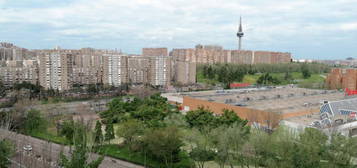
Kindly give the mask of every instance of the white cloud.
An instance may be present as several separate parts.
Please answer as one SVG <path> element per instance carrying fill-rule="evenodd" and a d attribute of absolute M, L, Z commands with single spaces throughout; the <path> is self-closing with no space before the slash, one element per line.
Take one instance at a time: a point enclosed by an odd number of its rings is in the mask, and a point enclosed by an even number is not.
<path fill-rule="evenodd" d="M 290 42 L 293 37 L 314 37 L 329 38 L 328 34 L 342 30 L 351 31 L 357 29 L 356 18 L 357 0 L 336 0 L 332 1 L 318 0 L 303 0 L 295 1 L 273 0 L 266 1 L 256 0 L 144 0 L 74 0 L 66 5 L 41 8 L 32 7 L 26 8 L 9 8 L 5 10 L 0 10 L 0 24 L 19 24 L 48 26 L 51 36 L 58 37 L 84 36 L 88 38 L 113 37 L 127 37 L 134 41 L 156 40 L 167 41 L 167 44 L 184 44 L 188 42 L 199 42 L 203 43 L 214 42 L 219 44 L 235 46 L 235 35 L 239 16 L 243 15 L 245 35 L 245 39 L 266 44 L 285 41 Z M 0 0 L 0 5 L 4 3 L 4 0 Z"/>
<path fill-rule="evenodd" d="M 341 25 L 340 28 L 343 30 L 349 31 L 350 30 L 357 30 L 357 22 L 353 22 L 355 23 L 346 23 Z"/>

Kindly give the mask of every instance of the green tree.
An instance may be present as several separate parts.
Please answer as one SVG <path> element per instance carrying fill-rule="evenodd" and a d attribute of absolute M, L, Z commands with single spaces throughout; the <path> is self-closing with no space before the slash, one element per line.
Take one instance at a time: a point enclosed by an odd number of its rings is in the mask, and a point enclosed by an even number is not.
<path fill-rule="evenodd" d="M 357 157 L 357 139 L 353 138 L 346 137 L 340 134 L 332 134 L 330 142 L 328 146 L 327 159 L 329 163 L 329 167 L 341 167 L 348 168 L 353 167 L 355 166 L 352 159 Z"/>
<path fill-rule="evenodd" d="M 34 131 L 36 131 L 47 128 L 46 127 L 46 121 L 42 116 L 40 111 L 36 110 L 29 110 L 26 115 L 24 123 L 23 128 L 25 132 L 25 133 L 29 134 L 33 132 Z"/>
<path fill-rule="evenodd" d="M 242 168 L 246 165 L 248 165 L 244 159 L 244 156 L 242 150 L 244 144 L 248 141 L 250 132 L 250 128 L 244 125 L 246 124 L 243 123 L 236 123 L 232 125 L 228 127 L 227 127 L 223 125 L 213 130 L 212 137 L 216 150 L 217 148 L 216 162 L 221 166 L 219 167 L 224 167 L 225 164 L 228 164 L 232 167 L 237 164 L 240 163 Z"/>
<path fill-rule="evenodd" d="M 205 108 L 201 107 L 196 110 L 189 111 L 185 116 L 186 121 L 191 128 L 196 128 L 201 131 L 203 131 L 206 127 L 212 128 L 216 127 L 217 120 L 216 119 L 213 113 L 213 112 L 208 109 L 203 109 Z"/>
<path fill-rule="evenodd" d="M 233 110 L 224 109 L 223 112 L 223 114 L 218 117 L 218 121 L 219 125 L 231 126 L 232 124 L 239 123 L 243 124 L 244 126 L 249 122 L 246 120 L 244 120 L 239 117 Z"/>
<path fill-rule="evenodd" d="M 134 142 L 138 139 L 140 135 L 142 135 L 144 131 L 144 127 L 142 123 L 136 120 L 128 120 L 128 121 L 121 123 L 116 133 L 117 136 L 125 139 L 124 143 L 128 145 L 129 147 L 129 149 L 133 149 L 132 146 Z"/>
<path fill-rule="evenodd" d="M 306 168 L 310 167 L 314 167 L 316 168 L 321 167 L 321 162 L 319 162 L 323 159 L 323 155 L 326 151 L 326 145 L 328 138 L 324 133 L 316 129 L 312 128 L 306 128 L 302 134 L 300 134 L 299 139 L 298 149 L 296 153 L 294 158 L 295 160 L 295 166 L 298 167 L 304 167 Z"/>
<path fill-rule="evenodd" d="M 0 140 L 0 168 L 6 168 L 10 166 L 11 164 L 10 160 L 9 159 L 13 153 L 14 152 L 13 149 L 14 149 L 13 144 L 12 145 L 9 141 L 5 140 Z"/>
<path fill-rule="evenodd" d="M 182 140 L 182 136 L 178 129 L 174 127 L 169 126 L 171 127 L 160 128 L 146 132 L 143 139 L 143 143 L 149 154 L 154 158 L 161 161 L 165 164 L 167 168 L 173 168 L 174 163 L 178 162 L 180 159 L 179 155 L 181 151 L 181 148 L 184 144 Z"/>
<path fill-rule="evenodd" d="M 208 65 L 207 71 L 207 75 L 206 76 L 210 79 L 215 79 L 215 75 L 216 77 L 215 72 L 212 66 Z"/>
<path fill-rule="evenodd" d="M 308 66 L 306 65 L 308 64 L 303 64 L 302 68 L 301 66 L 301 71 L 304 79 L 305 78 L 306 79 L 311 77 L 311 73 Z"/>
<path fill-rule="evenodd" d="M 94 140 L 95 144 L 99 145 L 102 144 L 103 140 L 102 125 L 100 121 L 98 120 L 96 123 L 95 128 L 95 132 L 94 137 L 95 135 Z"/>
<path fill-rule="evenodd" d="M 285 72 L 284 76 L 284 80 L 289 81 L 291 81 L 293 78 L 290 72 L 286 71 L 288 72 Z"/>
<path fill-rule="evenodd" d="M 270 75 L 269 73 L 264 73 L 266 74 L 262 74 L 259 78 L 258 77 L 257 84 L 264 85 L 269 85 L 274 84 L 276 85 L 281 83 L 281 81 L 277 78 Z"/>
<path fill-rule="evenodd" d="M 66 139 L 69 144 L 73 144 L 74 139 L 74 135 L 76 126 L 75 122 L 72 120 L 68 120 L 70 121 L 64 121 L 61 125 L 60 132 L 59 130 L 60 135 L 65 136 Z"/>
<path fill-rule="evenodd" d="M 216 155 L 214 150 L 213 149 L 214 147 L 211 140 L 211 136 L 209 133 L 205 134 L 195 129 L 190 129 L 192 130 L 187 131 L 184 136 L 185 140 L 186 141 L 191 145 L 189 145 L 191 152 L 189 153 L 190 157 L 190 158 L 194 160 L 198 168 L 204 168 L 204 166 L 207 161 L 213 161 Z"/>
<path fill-rule="evenodd" d="M 104 139 L 110 143 L 110 139 L 111 140 L 115 138 L 114 131 L 113 123 L 111 122 L 110 122 L 106 124 L 105 130 L 105 134 Z"/>
<path fill-rule="evenodd" d="M 101 156 L 91 162 L 88 162 L 88 153 L 90 153 L 90 149 L 88 146 L 87 141 L 87 134 L 85 126 L 79 124 L 77 125 L 79 126 L 74 129 L 74 150 L 69 158 L 68 158 L 61 152 L 60 154 L 59 165 L 64 168 L 98 168 L 105 156 Z"/>
<path fill-rule="evenodd" d="M 204 168 L 204 166 L 207 161 L 213 161 L 216 155 L 214 151 L 210 149 L 198 147 L 195 147 L 190 153 L 190 157 L 197 163 L 198 167 L 199 168 Z"/>

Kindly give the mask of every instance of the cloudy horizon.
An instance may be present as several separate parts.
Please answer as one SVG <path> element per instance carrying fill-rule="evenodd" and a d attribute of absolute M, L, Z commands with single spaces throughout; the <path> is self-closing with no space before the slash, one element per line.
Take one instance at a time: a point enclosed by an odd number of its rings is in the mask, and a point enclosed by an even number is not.
<path fill-rule="evenodd" d="M 57 45 L 63 48 L 81 48 L 88 47 L 108 49 L 120 49 L 127 53 L 139 54 L 143 47 L 192 48 L 197 44 L 209 44 L 220 45 L 228 49 L 237 49 L 237 33 L 239 17 L 243 16 L 243 28 L 245 35 L 243 39 L 243 49 L 291 52 L 294 58 L 301 59 L 344 59 L 348 57 L 357 58 L 357 0 L 336 0 L 332 1 L 314 0 L 287 1 L 279 0 L 260 1 L 256 0 L 226 0 L 222 1 L 212 0 L 201 1 L 197 0 L 133 0 L 129 1 L 119 0 L 63 0 L 59 2 L 55 0 L 0 0 L 0 41 L 11 42 L 18 46 L 31 49 L 52 48 Z"/>

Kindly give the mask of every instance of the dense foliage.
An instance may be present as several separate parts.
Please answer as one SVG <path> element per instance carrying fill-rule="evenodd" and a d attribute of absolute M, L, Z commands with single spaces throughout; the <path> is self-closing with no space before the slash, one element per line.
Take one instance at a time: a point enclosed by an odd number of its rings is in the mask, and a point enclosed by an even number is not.
<path fill-rule="evenodd" d="M 5 140 L 0 140 L 0 168 L 6 168 L 10 166 L 11 162 L 10 163 L 9 159 L 11 156 L 13 152 L 14 148 L 13 146 L 9 141 Z"/>
<path fill-rule="evenodd" d="M 35 131 L 46 128 L 46 121 L 42 115 L 40 111 L 36 110 L 29 110 L 27 113 L 27 114 L 24 121 L 23 128 L 25 133 L 30 134 L 34 131 Z"/>
<path fill-rule="evenodd" d="M 99 114 L 105 123 L 109 122 L 118 123 L 131 119 L 135 119 L 142 122 L 145 126 L 150 127 L 161 127 L 164 123 L 162 122 L 166 116 L 170 115 L 169 114 L 177 112 L 177 108 L 173 107 L 167 103 L 167 99 L 162 97 L 158 94 L 156 94 L 144 99 L 140 99 L 135 97 L 122 97 L 113 99 L 113 101 L 108 104 L 109 109 Z"/>

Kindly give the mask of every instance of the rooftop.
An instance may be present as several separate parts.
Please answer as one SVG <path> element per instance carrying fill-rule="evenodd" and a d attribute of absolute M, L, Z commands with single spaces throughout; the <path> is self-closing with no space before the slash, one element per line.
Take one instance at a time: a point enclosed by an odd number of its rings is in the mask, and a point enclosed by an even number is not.
<path fill-rule="evenodd" d="M 277 112 L 282 114 L 286 113 L 302 111 L 313 110 L 318 110 L 324 101 L 334 101 L 341 100 L 345 98 L 344 93 L 334 90 L 320 90 L 300 88 L 290 86 L 274 87 L 255 88 L 245 89 L 221 90 L 193 92 L 177 93 L 169 95 L 172 97 L 180 97 L 187 96 L 198 99 L 221 103 L 229 104 L 259 110 Z"/>

